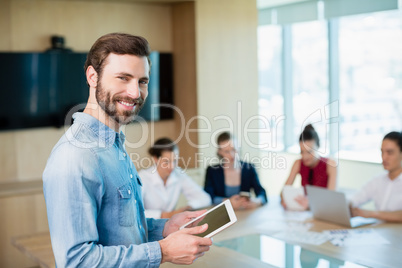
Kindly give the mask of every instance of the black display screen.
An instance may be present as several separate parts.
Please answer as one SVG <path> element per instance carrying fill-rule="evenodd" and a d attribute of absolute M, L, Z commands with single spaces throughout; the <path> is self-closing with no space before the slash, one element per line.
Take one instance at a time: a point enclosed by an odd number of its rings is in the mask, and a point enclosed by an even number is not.
<path fill-rule="evenodd" d="M 65 124 L 65 121 L 69 122 L 72 120 L 66 120 L 67 113 L 70 109 L 78 104 L 87 102 L 89 93 L 83 68 L 86 58 L 86 53 L 52 53 L 0 53 L 0 102 L 0 130 L 15 129 L 49 126 L 61 126 Z"/>
<path fill-rule="evenodd" d="M 195 235 L 197 236 L 204 237 L 209 234 L 230 222 L 230 218 L 225 205 L 222 205 L 217 208 L 205 215 L 205 216 L 201 221 L 197 223 L 197 226 L 200 226 L 206 223 L 208 223 L 208 228 L 205 232 L 198 234 Z"/>
<path fill-rule="evenodd" d="M 89 90 L 86 80 L 84 68 L 87 53 L 78 53 L 66 51 L 51 51 L 42 53 L 0 53 L 0 130 L 8 130 L 51 126 L 58 127 L 72 124 L 72 113 L 84 110 L 89 96 Z M 172 108 L 159 107 L 159 104 L 173 104 L 172 73 L 172 65 L 171 54 L 165 53 L 152 52 L 150 56 L 152 61 L 148 91 L 148 96 L 145 105 L 138 116 L 147 121 L 155 121 L 174 118 Z"/>

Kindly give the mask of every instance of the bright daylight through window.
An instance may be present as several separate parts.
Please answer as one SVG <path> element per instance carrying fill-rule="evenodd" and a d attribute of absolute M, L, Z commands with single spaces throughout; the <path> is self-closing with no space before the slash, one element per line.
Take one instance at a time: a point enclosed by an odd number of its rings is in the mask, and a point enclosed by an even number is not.
<path fill-rule="evenodd" d="M 297 153 L 297 139 L 303 127 L 310 122 L 314 124 L 322 140 L 323 148 L 319 150 L 323 155 L 338 154 L 340 158 L 380 162 L 380 146 L 383 135 L 393 130 L 402 131 L 402 10 L 393 10 L 341 17 L 333 19 L 294 23 L 286 26 L 272 24 L 259 26 L 258 39 L 260 94 L 259 107 L 260 113 L 270 121 L 271 133 L 260 133 L 260 142 L 270 144 L 264 149 L 276 151 L 284 150 Z M 336 146 L 329 146 L 329 117 L 337 124 Z M 291 94 L 286 94 L 285 82 L 291 85 Z M 328 105 L 334 105 L 340 109 L 329 110 Z M 286 61 L 285 53 L 289 53 L 291 57 Z M 291 124 L 286 124 L 286 120 L 290 120 Z M 288 35 L 284 34 L 290 28 Z M 290 72 L 290 76 L 283 75 Z M 336 49 L 331 51 L 331 47 Z"/>
<path fill-rule="evenodd" d="M 400 11 L 388 11 L 341 18 L 339 22 L 340 90 L 340 128 L 341 148 L 340 157 L 347 156 L 355 159 L 374 160 L 370 156 L 376 157 L 380 162 L 380 148 L 382 139 L 385 134 L 394 130 L 402 131 L 402 17 Z"/>
<path fill-rule="evenodd" d="M 281 88 L 282 88 L 281 81 L 281 58 L 282 50 L 281 27 L 277 26 L 262 26 L 258 28 L 258 38 L 259 72 L 259 92 L 260 96 L 259 103 L 259 113 L 268 120 L 265 122 L 260 122 L 262 129 L 271 129 L 270 133 L 261 132 L 259 138 L 261 144 L 266 144 L 266 149 L 277 151 L 285 149 L 284 148 L 283 134 L 284 136 L 283 119 L 284 109 L 283 107 L 284 101 Z"/>

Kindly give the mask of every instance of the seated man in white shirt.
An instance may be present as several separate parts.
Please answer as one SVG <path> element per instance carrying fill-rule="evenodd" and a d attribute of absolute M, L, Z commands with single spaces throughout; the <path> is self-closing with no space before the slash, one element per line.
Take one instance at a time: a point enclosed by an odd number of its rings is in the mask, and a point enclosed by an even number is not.
<path fill-rule="evenodd" d="M 402 132 L 390 132 L 384 137 L 381 148 L 382 158 L 382 163 L 384 168 L 387 172 L 376 177 L 366 184 L 351 200 L 352 212 L 353 216 L 359 216 L 369 218 L 375 218 L 386 221 L 395 222 L 402 222 L 402 140 Z M 375 211 L 364 210 L 357 207 L 369 201 L 374 201 L 376 209 Z"/>
<path fill-rule="evenodd" d="M 142 192 L 146 217 L 159 218 L 170 218 L 175 214 L 185 210 L 203 208 L 211 205 L 211 199 L 209 195 L 177 166 L 179 151 L 177 146 L 173 141 L 168 138 L 161 138 L 156 141 L 149 151 L 154 161 L 155 165 L 149 168 L 145 169 L 139 171 L 139 175 L 142 180 L 143 188 Z M 182 193 L 187 200 L 188 206 L 180 209 L 175 209 L 179 198 Z"/>

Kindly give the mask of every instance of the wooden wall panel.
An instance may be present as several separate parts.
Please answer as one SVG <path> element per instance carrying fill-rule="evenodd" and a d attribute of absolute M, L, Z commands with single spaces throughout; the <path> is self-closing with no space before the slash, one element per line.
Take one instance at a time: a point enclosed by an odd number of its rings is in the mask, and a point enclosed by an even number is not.
<path fill-rule="evenodd" d="M 17 163 L 16 142 L 15 135 L 11 132 L 0 132 L 0 171 L 0 183 L 5 182 L 10 182 L 17 177 Z"/>
<path fill-rule="evenodd" d="M 177 128 L 176 133 L 176 137 L 180 139 L 178 143 L 180 150 L 181 161 L 179 161 L 182 168 L 191 168 L 196 166 L 196 154 L 198 151 L 198 132 L 189 132 L 189 129 L 197 129 L 197 120 L 193 120 L 197 115 L 197 102 L 196 65 L 195 36 L 195 6 L 193 1 L 186 3 L 173 4 L 173 40 L 174 78 L 174 87 L 175 91 L 174 100 L 175 105 L 179 108 L 181 113 L 175 113 L 175 120 Z M 182 122 L 182 117 L 184 120 L 184 125 Z"/>
<path fill-rule="evenodd" d="M 172 43 L 172 9 L 170 5 L 160 4 L 118 3 L 114 1 L 105 2 L 101 1 L 70 1 L 30 0 L 0 0 L 0 51 L 43 51 L 50 46 L 50 36 L 56 34 L 66 36 L 66 46 L 76 51 L 88 51 L 93 42 L 102 34 L 118 31 L 141 35 L 147 38 L 151 45 L 151 49 L 163 52 L 173 52 Z M 64 133 L 64 129 L 48 128 L 32 129 L 0 132 L 0 187 L 5 187 L 5 183 L 27 181 L 40 179 L 48 157 L 51 150 L 57 141 Z M 42 191 L 23 195 L 18 194 L 6 197 L 0 197 L 0 267 L 32 267 L 36 265 L 10 244 L 10 238 L 14 236 L 36 233 L 48 230 L 46 211 Z M 136 153 L 142 158 L 147 156 L 147 149 L 155 137 L 166 136 L 175 138 L 176 133 L 175 120 L 154 123 L 152 129 L 149 125 L 145 133 L 138 124 L 129 125 L 124 130 L 127 137 L 127 141 L 132 143 L 142 135 L 146 135 L 146 143 L 139 147 L 127 147 L 128 153 Z"/>
<path fill-rule="evenodd" d="M 0 51 L 9 51 L 11 48 L 11 35 L 10 14 L 10 0 L 0 0 L 0 37 L 1 35 L 0 42 Z"/>
<path fill-rule="evenodd" d="M 48 231 L 47 216 L 44 198 L 42 192 L 38 192 L 25 195 L 20 195 L 5 197 L 0 197 L 0 215 L 2 215 L 0 223 L 0 267 L 8 268 L 19 267 L 31 267 L 36 265 L 29 258 L 12 246 L 10 242 L 12 237 L 17 236 L 26 235 L 34 233 Z"/>
<path fill-rule="evenodd" d="M 65 36 L 66 46 L 76 51 L 81 51 L 86 52 L 98 37 L 109 32 L 125 32 L 146 37 L 150 43 L 153 50 L 164 51 L 172 51 L 172 44 L 171 9 L 169 5 L 153 5 L 112 2 L 60 1 L 38 0 L 13 0 L 11 3 L 11 36 L 12 50 L 17 51 L 43 51 L 50 46 L 50 36 L 55 34 Z"/>
<path fill-rule="evenodd" d="M 11 51 L 43 51 L 50 47 L 50 36 L 56 34 L 66 36 L 66 46 L 76 51 L 88 51 L 95 40 L 103 34 L 116 31 L 132 33 L 145 36 L 151 44 L 151 49 L 166 52 L 172 52 L 172 9 L 170 5 L 162 4 L 148 4 L 94 1 L 95 2 L 80 1 L 21 0 L 0 0 L 0 33 L 2 37 L 0 41 L 0 50 Z M 46 128 L 9 131 L 0 133 L 2 147 L 0 151 L 0 182 L 23 181 L 41 178 L 46 162 L 52 148 L 63 133 L 63 129 Z M 164 135 L 164 129 L 167 129 L 166 135 L 175 137 L 168 129 L 174 129 L 175 122 L 171 120 L 160 124 L 165 128 L 159 128 L 159 135 Z M 146 154 L 147 148 L 138 148 L 142 155 Z"/>
<path fill-rule="evenodd" d="M 18 156 L 17 160 L 17 172 L 19 181 L 36 180 L 41 179 L 48 158 L 54 146 L 65 132 L 69 128 L 39 128 L 28 130 L 22 130 L 14 132 L 15 142 L 15 152 Z"/>

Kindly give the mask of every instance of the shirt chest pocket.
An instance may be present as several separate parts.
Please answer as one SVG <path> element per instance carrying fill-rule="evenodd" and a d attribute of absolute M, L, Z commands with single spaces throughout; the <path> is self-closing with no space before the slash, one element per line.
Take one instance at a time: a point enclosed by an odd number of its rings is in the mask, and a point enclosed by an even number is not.
<path fill-rule="evenodd" d="M 118 188 L 118 198 L 119 220 L 119 224 L 122 226 L 132 226 L 135 224 L 137 211 L 136 210 L 136 203 L 135 196 L 133 190 L 133 189 L 130 184 L 128 184 Z"/>

